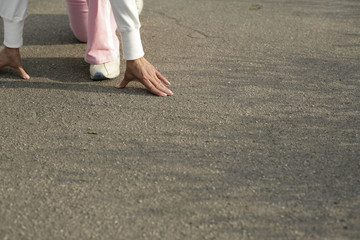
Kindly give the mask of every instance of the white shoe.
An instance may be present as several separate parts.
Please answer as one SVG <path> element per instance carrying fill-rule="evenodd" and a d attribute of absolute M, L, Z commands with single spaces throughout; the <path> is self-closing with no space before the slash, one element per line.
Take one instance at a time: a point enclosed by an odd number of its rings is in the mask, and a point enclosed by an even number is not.
<path fill-rule="evenodd" d="M 90 67 L 90 76 L 92 80 L 97 80 L 112 79 L 117 77 L 120 73 L 120 58 L 117 58 L 109 62 L 101 64 L 91 64 Z"/>
<path fill-rule="evenodd" d="M 141 11 L 142 13 L 143 5 L 143 0 L 135 0 L 136 2 L 137 9 L 140 16 Z"/>

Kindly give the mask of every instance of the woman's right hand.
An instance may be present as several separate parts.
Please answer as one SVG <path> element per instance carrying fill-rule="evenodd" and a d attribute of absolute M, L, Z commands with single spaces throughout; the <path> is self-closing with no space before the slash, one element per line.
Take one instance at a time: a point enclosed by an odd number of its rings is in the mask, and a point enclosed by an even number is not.
<path fill-rule="evenodd" d="M 20 52 L 19 48 L 10 48 L 6 47 L 0 51 L 0 70 L 1 70 L 5 68 L 11 68 L 16 70 L 19 74 L 21 78 L 26 79 L 30 79 L 30 77 L 23 68 L 21 63 L 21 59 Z"/>

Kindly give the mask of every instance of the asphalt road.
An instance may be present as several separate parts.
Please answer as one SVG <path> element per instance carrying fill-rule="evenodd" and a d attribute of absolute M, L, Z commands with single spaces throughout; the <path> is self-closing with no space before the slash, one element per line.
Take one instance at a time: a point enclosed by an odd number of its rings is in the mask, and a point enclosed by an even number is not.
<path fill-rule="evenodd" d="M 24 67 L 32 78 L 24 81 L 8 69 L 0 72 L 1 125 L 0 138 L 0 240 L 21 239 L 299 239 L 360 239 L 360 2 L 356 0 L 273 0 L 244 1 L 236 0 L 145 0 L 144 10 L 141 16 L 143 41 L 147 58 L 171 81 L 174 97 L 161 98 L 150 94 L 141 85 L 133 84 L 121 91 L 112 87 L 122 79 L 99 82 L 90 82 L 87 64 L 83 60 L 85 45 L 76 41 L 68 25 L 65 1 L 51 0 L 31 0 L 22 50 Z M 1 22 L 0 37 L 4 36 Z"/>

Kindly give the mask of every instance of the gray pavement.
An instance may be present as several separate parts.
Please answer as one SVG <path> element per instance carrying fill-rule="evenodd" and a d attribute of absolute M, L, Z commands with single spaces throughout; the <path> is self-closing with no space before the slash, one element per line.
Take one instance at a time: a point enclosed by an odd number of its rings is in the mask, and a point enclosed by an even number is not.
<path fill-rule="evenodd" d="M 82 59 L 86 45 L 76 42 L 68 26 L 65 1 L 51 0 L 31 0 L 22 53 L 24 66 L 32 78 L 27 81 L 20 79 L 11 70 L 0 71 L 1 126 L 0 137 L 0 239 L 289 239 L 360 239 L 360 0 L 309 0 L 305 1 L 273 0 L 244 1 L 236 0 L 146 0 L 142 16 L 142 36 L 147 58 L 172 82 L 173 97 L 162 98 L 151 95 L 141 85 L 133 84 L 122 91 L 112 87 L 122 79 L 99 82 L 89 81 L 88 66 Z"/>

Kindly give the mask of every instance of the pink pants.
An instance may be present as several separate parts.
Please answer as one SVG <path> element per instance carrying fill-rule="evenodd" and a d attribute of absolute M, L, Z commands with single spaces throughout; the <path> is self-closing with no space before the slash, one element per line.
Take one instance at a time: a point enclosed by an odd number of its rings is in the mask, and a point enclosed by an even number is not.
<path fill-rule="evenodd" d="M 107 62 L 119 57 L 119 40 L 116 34 L 117 26 L 113 14 L 109 0 L 66 0 L 67 2 L 70 26 L 77 39 L 82 42 L 87 42 L 87 47 L 85 57 L 85 61 L 90 64 L 99 64 Z"/>

